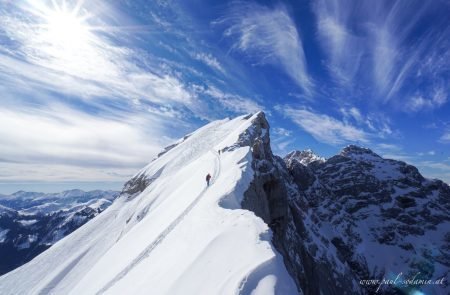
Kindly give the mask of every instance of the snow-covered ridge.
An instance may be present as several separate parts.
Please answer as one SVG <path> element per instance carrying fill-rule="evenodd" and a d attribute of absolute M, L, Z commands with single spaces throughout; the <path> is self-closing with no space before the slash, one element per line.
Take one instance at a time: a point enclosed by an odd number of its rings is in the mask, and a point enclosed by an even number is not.
<path fill-rule="evenodd" d="M 288 274 L 280 256 L 271 245 L 271 236 L 268 226 L 250 211 L 239 209 L 242 197 L 253 176 L 251 146 L 266 130 L 254 126 L 264 119 L 264 113 L 213 122 L 201 128 L 154 160 L 134 177 L 135 181 L 128 184 L 118 199 L 107 210 L 24 266 L 0 278 L 0 294 L 35 294 L 39 293 L 68 294 L 235 294 L 249 294 L 254 291 L 258 294 L 297 294 L 297 288 Z M 205 176 L 209 172 L 212 176 L 212 184 L 206 188 Z"/>

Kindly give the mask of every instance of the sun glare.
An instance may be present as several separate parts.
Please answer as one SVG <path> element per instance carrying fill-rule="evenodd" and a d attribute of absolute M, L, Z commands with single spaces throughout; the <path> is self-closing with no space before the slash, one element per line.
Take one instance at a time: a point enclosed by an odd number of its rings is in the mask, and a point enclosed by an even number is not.
<path fill-rule="evenodd" d="M 72 13 L 64 11 L 52 11 L 47 17 L 47 31 L 48 41 L 55 45 L 59 45 L 64 47 L 69 46 L 75 46 L 77 47 L 84 44 L 84 43 L 88 42 L 89 30 L 88 25 L 83 24 L 83 20 Z"/>
<path fill-rule="evenodd" d="M 73 50 L 78 47 L 82 47 L 85 43 L 89 41 L 89 30 L 88 26 L 83 23 L 83 19 L 72 12 L 68 12 L 63 10 L 56 10 L 48 13 L 46 17 L 47 24 L 46 25 L 46 38 L 48 42 L 56 46 L 67 47 L 72 47 Z"/>
<path fill-rule="evenodd" d="M 99 36 L 92 24 L 99 20 L 92 18 L 93 12 L 89 12 L 82 7 L 84 1 L 79 0 L 67 2 L 63 0 L 33 1 L 33 5 L 31 11 L 36 17 L 36 25 L 30 37 L 27 39 L 29 48 L 31 48 L 34 55 L 34 60 L 47 68 L 73 76 L 85 78 L 98 72 L 99 64 L 103 66 L 107 63 L 103 57 L 103 46 L 108 43 Z"/>

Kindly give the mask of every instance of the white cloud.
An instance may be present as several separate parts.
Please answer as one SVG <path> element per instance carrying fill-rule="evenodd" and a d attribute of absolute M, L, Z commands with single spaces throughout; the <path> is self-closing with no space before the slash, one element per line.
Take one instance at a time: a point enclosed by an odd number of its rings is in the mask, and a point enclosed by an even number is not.
<path fill-rule="evenodd" d="M 226 73 L 225 69 L 223 68 L 221 64 L 212 54 L 206 53 L 200 52 L 202 53 L 196 53 L 194 54 L 194 58 L 200 61 L 201 61 L 212 68 L 224 74 Z"/>
<path fill-rule="evenodd" d="M 314 8 L 317 18 L 317 27 L 320 41 L 329 58 L 329 60 L 326 65 L 336 80 L 345 84 L 351 83 L 359 68 L 364 51 L 362 44 L 363 40 L 351 33 L 350 29 L 348 28 L 350 15 L 351 11 L 340 5 L 340 1 L 317 1 Z"/>
<path fill-rule="evenodd" d="M 214 86 L 210 85 L 205 87 L 197 85 L 194 85 L 193 88 L 196 93 L 200 95 L 206 95 L 215 99 L 221 106 L 230 111 L 237 113 L 254 113 L 265 109 L 262 106 L 253 100 L 242 96 L 225 92 Z"/>
<path fill-rule="evenodd" d="M 364 121 L 363 117 L 360 111 L 356 107 L 352 107 L 348 108 L 341 107 L 339 111 L 343 114 L 344 118 L 345 121 L 349 121 L 351 119 L 358 123 L 360 123 Z"/>
<path fill-rule="evenodd" d="M 419 165 L 423 167 L 431 168 L 447 172 L 450 172 L 450 165 L 442 162 L 426 161 L 424 161 L 419 163 Z"/>
<path fill-rule="evenodd" d="M 290 130 L 280 127 L 273 127 L 275 128 L 271 128 L 271 144 L 274 152 L 279 155 L 285 155 L 287 152 L 287 148 L 292 144 L 295 142 L 295 138 L 292 137 L 293 132 Z"/>
<path fill-rule="evenodd" d="M 400 161 L 403 161 L 409 163 L 413 162 L 415 159 L 415 158 L 404 154 L 398 153 L 400 154 L 388 153 L 384 153 L 386 154 L 382 154 L 382 157 L 386 159 L 392 159 Z"/>
<path fill-rule="evenodd" d="M 435 89 L 433 94 L 430 99 L 424 98 L 421 94 L 411 97 L 406 104 L 406 110 L 409 111 L 416 112 L 422 110 L 431 110 L 443 106 L 447 101 L 447 95 L 442 87 L 440 87 Z"/>
<path fill-rule="evenodd" d="M 273 64 L 282 68 L 307 94 L 311 94 L 313 85 L 307 71 L 307 65 L 302 42 L 295 23 L 285 8 L 282 6 L 271 8 L 252 3 L 244 3 L 238 2 L 232 10 L 225 22 L 231 26 L 226 30 L 225 35 L 229 37 L 235 38 L 234 50 L 238 50 L 247 54 L 257 59 L 257 63 L 264 64 Z"/>
<path fill-rule="evenodd" d="M 369 143 L 369 134 L 363 130 L 344 122 L 324 114 L 317 113 L 309 109 L 303 108 L 295 109 L 285 105 L 282 109 L 278 106 L 278 110 L 282 112 L 295 123 L 307 132 L 311 134 L 318 141 L 332 145 L 337 145 L 349 142 L 354 142 Z"/>
<path fill-rule="evenodd" d="M 450 131 L 447 131 L 447 132 L 443 134 L 440 138 L 440 141 L 444 143 L 450 143 Z"/>
<path fill-rule="evenodd" d="M 272 141 L 272 146 L 274 150 L 274 153 L 279 155 L 284 156 L 288 151 L 288 147 L 292 144 L 293 144 L 295 140 L 293 139 L 286 140 L 282 140 L 282 138 L 278 138 Z"/>
<path fill-rule="evenodd" d="M 276 127 L 271 130 L 273 130 L 273 134 L 280 136 L 287 137 L 291 136 L 292 135 L 292 131 L 281 127 Z"/>
<path fill-rule="evenodd" d="M 63 106 L 55 106 L 51 108 L 47 106 L 45 110 L 29 109 L 0 109 L 0 154 L 4 173 L 0 175 L 0 180 L 49 180 L 53 174 L 56 180 L 66 179 L 92 181 L 93 179 L 106 180 L 117 180 L 117 176 L 112 177 L 112 172 L 129 174 L 130 171 L 139 169 L 149 162 L 171 139 L 165 137 L 165 128 L 161 127 L 161 122 L 153 118 L 141 117 L 134 115 L 131 119 L 113 117 L 108 118 L 90 115 L 69 109 Z M 6 164 L 9 172 L 5 172 Z M 144 127 L 151 125 L 151 129 Z"/>
<path fill-rule="evenodd" d="M 6 163 L 2 162 L 0 166 L 0 181 L 7 184 L 11 184 L 19 182 L 49 182 L 54 185 L 57 182 L 68 182 L 75 183 L 78 181 L 83 181 L 96 183 L 104 181 L 107 182 L 124 182 L 131 178 L 137 171 L 137 168 L 128 168 L 122 167 L 120 168 L 108 169 L 97 167 L 83 167 L 60 164 L 54 164 L 50 162 L 36 164 L 24 163 Z"/>
<path fill-rule="evenodd" d="M 378 113 L 370 113 L 366 115 L 361 112 L 358 108 L 353 106 L 349 107 L 340 107 L 338 111 L 342 114 L 344 123 L 349 124 L 353 124 L 361 128 L 365 128 L 378 137 L 383 138 L 387 136 L 391 135 L 395 132 L 391 128 L 390 120 L 382 114 Z"/>
<path fill-rule="evenodd" d="M 385 151 L 396 152 L 398 152 L 402 150 L 402 147 L 398 145 L 394 144 L 383 143 L 379 143 L 376 145 L 378 149 Z"/>

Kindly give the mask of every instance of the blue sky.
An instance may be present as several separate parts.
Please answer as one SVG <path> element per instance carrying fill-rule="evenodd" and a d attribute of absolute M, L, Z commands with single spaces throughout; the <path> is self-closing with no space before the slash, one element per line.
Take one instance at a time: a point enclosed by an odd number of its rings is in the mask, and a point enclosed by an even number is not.
<path fill-rule="evenodd" d="M 450 105 L 448 101 L 450 70 L 450 2 L 446 0 L 426 1 L 198 1 L 191 0 L 175 1 L 19 1 L 2 0 L 0 6 L 0 193 L 9 193 L 20 189 L 54 191 L 66 188 L 120 188 L 123 182 L 151 160 L 166 145 L 212 120 L 264 109 L 271 124 L 272 144 L 275 153 L 282 155 L 291 150 L 310 148 L 324 157 L 335 155 L 344 146 L 355 143 L 372 149 L 381 155 L 415 164 L 425 176 L 450 181 Z"/>

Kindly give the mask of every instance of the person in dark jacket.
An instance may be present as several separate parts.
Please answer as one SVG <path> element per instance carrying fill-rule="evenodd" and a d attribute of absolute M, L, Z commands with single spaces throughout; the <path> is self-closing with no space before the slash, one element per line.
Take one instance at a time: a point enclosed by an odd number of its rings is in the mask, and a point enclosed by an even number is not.
<path fill-rule="evenodd" d="M 208 173 L 206 177 L 207 186 L 209 186 L 210 180 L 211 179 L 211 175 Z"/>

